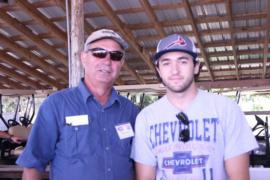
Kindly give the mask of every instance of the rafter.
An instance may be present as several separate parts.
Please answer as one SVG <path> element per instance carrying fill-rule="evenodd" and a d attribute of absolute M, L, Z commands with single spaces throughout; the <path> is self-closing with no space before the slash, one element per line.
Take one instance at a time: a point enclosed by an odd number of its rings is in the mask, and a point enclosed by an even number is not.
<path fill-rule="evenodd" d="M 238 58 L 237 55 L 236 50 L 237 52 L 237 46 L 235 44 L 235 39 L 233 31 L 234 27 L 232 19 L 232 2 L 231 0 L 227 0 L 226 3 L 227 15 L 229 19 L 229 28 L 231 36 L 232 47 L 233 51 L 234 62 L 236 77 L 238 81 L 239 79 L 239 72 L 237 58 Z"/>
<path fill-rule="evenodd" d="M 22 85 L 19 83 L 15 82 L 11 80 L 7 77 L 4 77 L 0 76 L 0 78 L 1 84 L 0 84 L 3 89 L 3 87 L 8 88 L 2 85 L 4 85 L 4 84 L 8 85 L 11 89 L 15 88 L 18 89 L 22 89 L 29 88 L 31 87 L 26 87 Z"/>
<path fill-rule="evenodd" d="M 33 64 L 38 66 L 45 72 L 49 72 L 55 75 L 57 79 L 61 79 L 63 82 L 67 82 L 67 75 L 62 72 L 58 70 L 53 66 L 47 63 L 41 58 L 37 56 L 25 49 L 15 43 L 6 37 L 0 34 L 0 43 L 6 46 L 11 50 L 16 49 L 16 53 L 23 57 L 29 61 Z"/>
<path fill-rule="evenodd" d="M 186 7 L 186 11 L 188 16 L 191 20 L 191 24 L 194 34 L 195 37 L 197 41 L 197 43 L 201 51 L 201 55 L 204 60 L 205 65 L 209 73 L 209 74 L 211 81 L 214 81 L 214 76 L 211 70 L 211 67 L 210 67 L 208 58 L 204 49 L 204 46 L 201 41 L 198 29 L 197 29 L 194 18 L 193 17 L 191 7 L 188 1 L 186 0 L 182 1 L 185 3 Z"/>
<path fill-rule="evenodd" d="M 26 84 L 34 89 L 41 89 L 45 87 L 41 85 L 40 84 L 29 79 L 23 76 L 22 75 L 15 72 L 14 69 L 10 69 L 2 65 L 0 65 L 0 69 L 1 73 L 3 73 L 7 76 L 14 78 L 20 81 L 21 82 Z"/>
<path fill-rule="evenodd" d="M 66 34 L 55 26 L 51 21 L 44 16 L 36 9 L 31 6 L 31 4 L 24 0 L 17 0 L 16 3 L 21 9 L 27 13 L 40 25 L 41 25 L 47 29 L 52 35 L 61 40 L 65 42 L 66 42 Z"/>
<path fill-rule="evenodd" d="M 159 38 L 165 37 L 166 34 L 165 33 L 161 25 L 160 25 L 158 20 L 153 9 L 152 9 L 150 4 L 149 4 L 148 0 L 140 0 L 140 2 L 147 14 L 150 20 L 154 26 L 159 35 Z"/>
<path fill-rule="evenodd" d="M 68 64 L 66 57 L 54 49 L 42 40 L 38 38 L 36 34 L 35 34 L 29 29 L 24 26 L 21 22 L 16 19 L 11 17 L 4 12 L 2 11 L 0 11 L 0 15 L 2 20 L 6 22 L 9 26 L 17 29 L 26 39 L 31 41 L 38 47 L 43 51 L 45 51 L 46 50 L 49 55 L 58 62 L 64 64 L 67 68 Z"/>
<path fill-rule="evenodd" d="M 30 76 L 34 76 L 35 78 L 40 80 L 41 81 L 50 85 L 58 89 L 61 89 L 65 87 L 65 86 L 54 80 L 50 79 L 45 75 L 37 71 L 14 58 L 8 55 L 3 51 L 0 50 L 0 57 L 1 61 L 2 61 L 14 67 L 18 68 L 22 71 Z"/>
<path fill-rule="evenodd" d="M 269 50 L 269 38 L 270 28 L 268 28 L 270 27 L 266 28 L 265 36 L 264 51 L 263 65 L 262 68 L 262 78 L 264 79 L 266 78 L 267 70 L 267 62 Z M 270 24 L 270 3 L 268 0 L 268 6 L 267 10 L 268 8 L 267 19 L 267 24 Z"/>
<path fill-rule="evenodd" d="M 237 46 L 242 45 L 255 45 L 253 44 L 259 45 L 263 45 L 265 43 L 265 39 L 263 38 L 252 38 L 254 39 L 248 38 L 250 39 L 236 40 L 235 43 Z M 227 46 L 232 44 L 232 41 L 230 40 L 225 40 L 221 41 L 218 41 L 209 43 L 205 43 L 204 46 L 205 48 L 216 47 L 222 47 Z"/>
<path fill-rule="evenodd" d="M 152 69 L 154 72 L 154 67 L 149 57 L 144 52 L 141 47 L 140 47 L 135 43 L 136 41 L 127 31 L 127 30 L 123 28 L 123 25 L 112 9 L 105 0 L 100 0 L 95 2 L 98 4 L 103 10 L 104 8 L 104 13 L 106 13 L 107 17 L 110 18 L 110 19 L 117 28 L 119 32 L 124 35 L 125 39 L 131 44 L 134 49 L 141 57 L 146 63 L 150 69 Z M 146 83 L 144 79 L 138 75 L 139 76 L 135 77 L 138 81 L 140 83 L 144 84 Z M 129 69 L 129 71 L 134 71 L 131 69 Z M 133 73 L 136 74 L 136 72 Z"/>

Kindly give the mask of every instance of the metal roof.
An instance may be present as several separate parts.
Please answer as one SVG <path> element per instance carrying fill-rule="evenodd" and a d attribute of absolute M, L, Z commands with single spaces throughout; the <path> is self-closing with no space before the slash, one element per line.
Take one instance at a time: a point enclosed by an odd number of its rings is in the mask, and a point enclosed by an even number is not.
<path fill-rule="evenodd" d="M 181 33 L 190 36 L 196 43 L 202 68 L 198 80 L 201 85 L 207 88 L 270 87 L 270 56 L 269 52 L 270 0 L 264 0 L 135 0 L 85 0 L 84 12 L 85 18 L 85 36 L 98 28 L 111 28 L 121 33 L 128 43 L 130 47 L 127 52 L 126 63 L 115 85 L 130 85 L 155 84 L 159 82 L 155 74 L 154 67 L 151 62 L 158 40 L 172 33 Z M 68 86 L 68 60 L 66 10 L 65 0 L 9 0 L 7 4 L 0 2 L 0 89 L 23 89 L 27 90 L 60 89 Z"/>

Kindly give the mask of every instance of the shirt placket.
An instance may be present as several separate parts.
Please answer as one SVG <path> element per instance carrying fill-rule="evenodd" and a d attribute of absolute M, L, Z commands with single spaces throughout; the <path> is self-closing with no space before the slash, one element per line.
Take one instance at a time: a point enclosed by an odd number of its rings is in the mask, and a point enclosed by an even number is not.
<path fill-rule="evenodd" d="M 105 179 L 107 180 L 111 180 L 113 179 L 112 158 L 112 153 L 111 148 L 112 148 L 110 144 L 110 137 L 112 134 L 110 131 L 111 128 L 109 127 L 112 125 L 109 119 L 105 109 L 102 109 L 100 115 L 101 122 L 102 136 L 102 141 L 104 142 L 103 146 L 104 145 L 103 151 L 104 155 L 104 162 L 105 168 L 104 166 L 105 174 Z"/>

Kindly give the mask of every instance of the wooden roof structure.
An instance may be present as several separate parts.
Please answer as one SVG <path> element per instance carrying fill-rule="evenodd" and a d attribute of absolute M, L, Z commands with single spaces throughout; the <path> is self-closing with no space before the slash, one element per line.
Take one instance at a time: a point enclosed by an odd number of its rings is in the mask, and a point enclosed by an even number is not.
<path fill-rule="evenodd" d="M 206 88 L 254 88 L 263 87 L 270 88 L 270 54 L 269 49 L 270 13 L 270 0 L 264 0 L 136 0 L 84 0 L 84 26 L 85 38 L 94 30 L 102 28 L 110 28 L 119 32 L 129 44 L 129 48 L 127 52 L 126 62 L 115 85 L 149 85 L 159 83 L 151 60 L 158 42 L 161 38 L 173 33 L 179 33 L 187 35 L 194 40 L 199 54 L 199 59 L 202 65 L 201 72 L 198 79 L 199 83 Z M 58 89 L 68 87 L 68 73 L 69 69 L 67 35 L 66 7 L 65 0 L 0 0 L 0 89 L 12 89 L 35 90 Z"/>

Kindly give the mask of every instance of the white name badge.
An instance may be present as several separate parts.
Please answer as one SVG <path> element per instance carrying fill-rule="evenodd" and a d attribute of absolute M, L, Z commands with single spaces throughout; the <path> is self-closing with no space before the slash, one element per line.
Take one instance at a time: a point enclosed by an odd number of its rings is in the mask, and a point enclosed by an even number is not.
<path fill-rule="evenodd" d="M 120 139 L 124 139 L 126 138 L 133 137 L 134 135 L 134 133 L 132 127 L 130 123 L 123 123 L 125 124 L 120 124 L 115 126 L 117 132 Z"/>
<path fill-rule="evenodd" d="M 88 115 L 79 115 L 75 116 L 66 116 L 65 118 L 67 126 L 68 125 L 73 126 L 88 125 L 89 121 L 88 120 Z"/>

